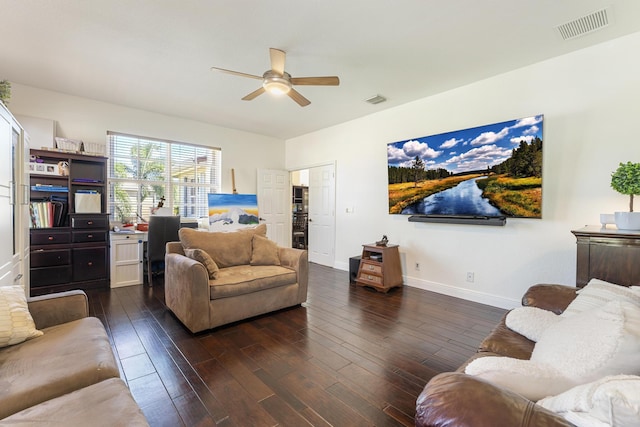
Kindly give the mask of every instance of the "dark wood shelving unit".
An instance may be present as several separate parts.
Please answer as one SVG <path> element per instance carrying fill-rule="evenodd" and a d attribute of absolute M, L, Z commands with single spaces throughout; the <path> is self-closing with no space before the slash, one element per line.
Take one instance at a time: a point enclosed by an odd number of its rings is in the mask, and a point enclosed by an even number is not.
<path fill-rule="evenodd" d="M 56 165 L 59 175 L 42 174 L 32 170 L 29 180 L 31 202 L 55 200 L 64 204 L 60 215 L 53 214 L 47 223 L 48 227 L 35 227 L 32 220 L 30 232 L 30 287 L 32 296 L 73 289 L 85 289 L 108 288 L 110 279 L 109 258 L 109 218 L 107 213 L 107 157 L 45 150 L 31 150 L 30 154 L 38 159 L 45 165 Z M 100 195 L 99 207 L 86 212 L 76 212 L 76 194 L 92 190 Z M 48 191 L 46 186 L 66 187 L 67 191 Z M 68 174 L 62 175 L 62 163 L 67 165 Z"/>
<path fill-rule="evenodd" d="M 309 189 L 305 186 L 293 186 L 292 193 L 292 247 L 300 249 L 307 249 L 308 245 L 308 217 Z"/>

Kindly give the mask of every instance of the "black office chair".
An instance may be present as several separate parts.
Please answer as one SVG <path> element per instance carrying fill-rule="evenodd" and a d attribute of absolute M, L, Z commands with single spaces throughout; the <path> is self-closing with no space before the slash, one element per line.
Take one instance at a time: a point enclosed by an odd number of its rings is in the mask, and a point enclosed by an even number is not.
<path fill-rule="evenodd" d="M 152 278 L 154 274 L 164 274 L 164 261 L 166 250 L 166 243 L 172 241 L 179 241 L 178 231 L 180 227 L 180 216 L 155 216 L 151 215 L 149 219 L 147 242 L 147 270 L 149 286 L 152 286 Z"/>

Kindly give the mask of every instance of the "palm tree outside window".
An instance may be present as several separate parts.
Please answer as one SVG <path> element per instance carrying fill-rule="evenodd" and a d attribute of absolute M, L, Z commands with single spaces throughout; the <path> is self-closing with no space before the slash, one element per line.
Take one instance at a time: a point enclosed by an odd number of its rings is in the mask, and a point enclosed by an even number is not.
<path fill-rule="evenodd" d="M 198 218 L 208 216 L 208 194 L 221 192 L 221 149 L 152 138 L 124 134 L 108 131 L 107 136 L 110 154 L 109 183 L 109 211 L 113 220 L 125 222 L 147 220 L 149 216 L 160 200 L 164 196 L 164 207 L 169 207 L 173 213 L 185 217 Z"/>

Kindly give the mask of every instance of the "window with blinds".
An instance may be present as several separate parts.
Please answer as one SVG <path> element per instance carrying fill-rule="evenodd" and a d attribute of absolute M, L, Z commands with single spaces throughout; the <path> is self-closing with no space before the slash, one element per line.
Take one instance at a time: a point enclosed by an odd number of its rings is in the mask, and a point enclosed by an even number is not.
<path fill-rule="evenodd" d="M 183 217 L 198 218 L 208 216 L 208 193 L 220 193 L 221 171 L 221 149 L 194 145 L 172 141 L 122 134 L 109 131 L 107 137 L 110 154 L 109 181 L 109 211 L 113 220 L 126 222 L 140 221 L 140 217 L 148 221 L 151 211 L 161 203 L 172 212 Z"/>

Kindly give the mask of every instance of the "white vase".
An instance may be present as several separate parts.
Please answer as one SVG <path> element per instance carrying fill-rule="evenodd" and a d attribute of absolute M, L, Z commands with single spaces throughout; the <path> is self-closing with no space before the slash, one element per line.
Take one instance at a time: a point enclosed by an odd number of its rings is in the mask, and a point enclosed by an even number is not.
<path fill-rule="evenodd" d="M 640 230 L 640 212 L 615 212 L 615 222 L 618 229 L 623 230 L 636 231 Z"/>

